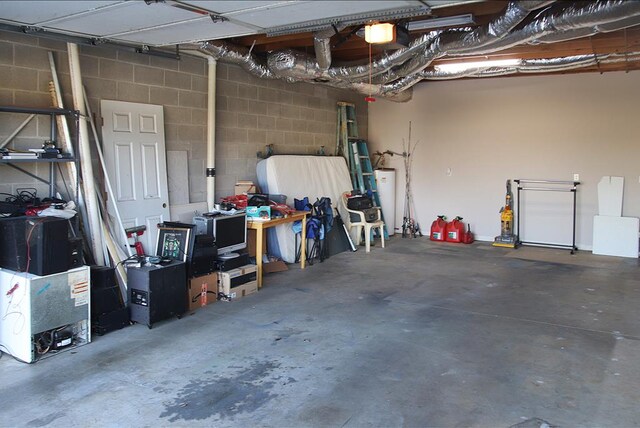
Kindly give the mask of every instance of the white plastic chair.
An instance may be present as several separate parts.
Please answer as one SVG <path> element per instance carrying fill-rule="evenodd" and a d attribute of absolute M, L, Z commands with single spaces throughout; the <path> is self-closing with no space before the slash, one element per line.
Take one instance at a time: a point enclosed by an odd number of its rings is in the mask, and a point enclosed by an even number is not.
<path fill-rule="evenodd" d="M 364 227 L 365 245 L 365 251 L 370 253 L 372 230 L 377 228 L 381 239 L 381 245 L 384 249 L 384 223 L 381 218 L 381 211 L 378 207 L 377 220 L 371 222 L 367 222 L 364 212 L 349 209 L 347 205 L 348 196 L 352 193 L 350 192 L 343 192 L 341 199 L 342 206 L 347 214 L 343 219 L 344 223 L 350 231 L 355 227 L 355 245 L 359 245 L 363 229 Z M 357 217 L 359 220 L 354 222 L 352 219 L 352 215 Z"/>

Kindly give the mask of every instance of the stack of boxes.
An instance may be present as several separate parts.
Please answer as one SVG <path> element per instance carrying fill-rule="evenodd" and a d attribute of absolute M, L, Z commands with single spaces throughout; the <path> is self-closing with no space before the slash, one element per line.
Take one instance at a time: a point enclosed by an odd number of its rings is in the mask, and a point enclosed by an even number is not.
<path fill-rule="evenodd" d="M 220 271 L 218 275 L 218 291 L 221 295 L 222 298 L 231 299 L 240 298 L 254 293 L 258 291 L 257 280 L 257 266 L 249 264 L 237 268 L 226 271 Z"/>
<path fill-rule="evenodd" d="M 193 311 L 199 308 L 215 303 L 218 298 L 222 300 L 232 300 L 252 294 L 258 291 L 257 278 L 257 265 L 248 264 L 233 269 L 216 271 L 203 276 L 193 277 L 188 280 L 187 288 L 188 310 Z"/>

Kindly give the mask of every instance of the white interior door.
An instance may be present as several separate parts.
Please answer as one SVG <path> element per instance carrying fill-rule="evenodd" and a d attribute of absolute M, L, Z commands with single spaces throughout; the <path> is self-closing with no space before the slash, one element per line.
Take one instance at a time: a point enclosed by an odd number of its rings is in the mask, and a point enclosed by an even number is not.
<path fill-rule="evenodd" d="M 146 254 L 154 255 L 157 235 L 157 224 L 169 220 L 169 208 L 166 161 L 163 110 L 162 106 L 117 101 L 101 100 L 103 143 L 103 149 L 107 169 L 115 195 L 109 195 L 108 211 L 113 215 L 113 203 L 116 202 L 125 228 L 145 225 L 147 229 L 141 239 Z"/>

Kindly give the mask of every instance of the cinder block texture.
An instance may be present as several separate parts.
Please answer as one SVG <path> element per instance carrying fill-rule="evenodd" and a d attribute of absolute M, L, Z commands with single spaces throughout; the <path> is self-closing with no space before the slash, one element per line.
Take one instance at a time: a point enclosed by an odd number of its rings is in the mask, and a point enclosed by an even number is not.
<path fill-rule="evenodd" d="M 217 120 L 216 163 L 217 167 L 216 199 L 234 193 L 233 185 L 238 180 L 257 180 L 255 168 L 258 152 L 265 153 L 267 144 L 273 144 L 275 154 L 317 154 L 323 145 L 327 154 L 334 154 L 337 119 L 337 101 L 343 101 L 355 103 L 360 136 L 366 139 L 367 104 L 360 94 L 319 85 L 301 83 L 291 84 L 278 80 L 260 80 L 246 73 L 239 66 L 219 62 L 217 72 Z"/>
<path fill-rule="evenodd" d="M 236 180 L 257 180 L 255 168 L 258 152 L 265 152 L 267 144 L 273 144 L 276 154 L 316 154 L 322 145 L 327 154 L 334 154 L 337 101 L 356 103 L 360 135 L 366 138 L 367 105 L 362 95 L 321 85 L 300 83 L 292 84 L 279 80 L 261 80 L 247 73 L 238 66 L 219 61 L 217 65 L 216 124 L 216 199 L 233 193 Z M 188 153 L 190 203 L 205 201 L 205 175 L 207 120 L 207 60 L 182 54 L 181 61 L 137 54 L 128 50 L 105 46 L 80 46 L 84 86 L 95 116 L 100 117 L 99 104 L 103 99 L 155 104 L 164 106 L 166 144 L 167 150 L 184 150 Z M 47 52 L 54 53 L 65 106 L 71 108 L 71 92 L 66 44 L 31 36 L 0 31 L 0 74 L 6 78 L 0 80 L 0 104 L 26 106 L 38 108 L 49 107 L 51 101 L 47 86 L 51 76 Z M 32 144 L 48 133 L 47 125 L 39 120 L 25 129 L 15 141 L 22 146 Z M 32 183 L 32 179 L 17 176 L 7 168 L 1 168 L 0 180 L 3 184 Z M 4 139 L 22 120 L 13 117 L 6 123 L 0 122 L 0 140 Z"/>

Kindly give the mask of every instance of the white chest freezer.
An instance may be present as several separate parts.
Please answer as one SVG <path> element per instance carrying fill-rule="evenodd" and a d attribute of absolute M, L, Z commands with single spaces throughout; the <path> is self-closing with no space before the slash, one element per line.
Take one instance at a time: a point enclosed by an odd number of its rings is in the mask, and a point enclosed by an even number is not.
<path fill-rule="evenodd" d="M 90 342 L 90 275 L 88 265 L 67 271 L 45 276 L 38 276 L 29 273 L 0 269 L 0 349 L 25 362 L 34 362 L 43 357 L 55 354 L 60 351 Z"/>

